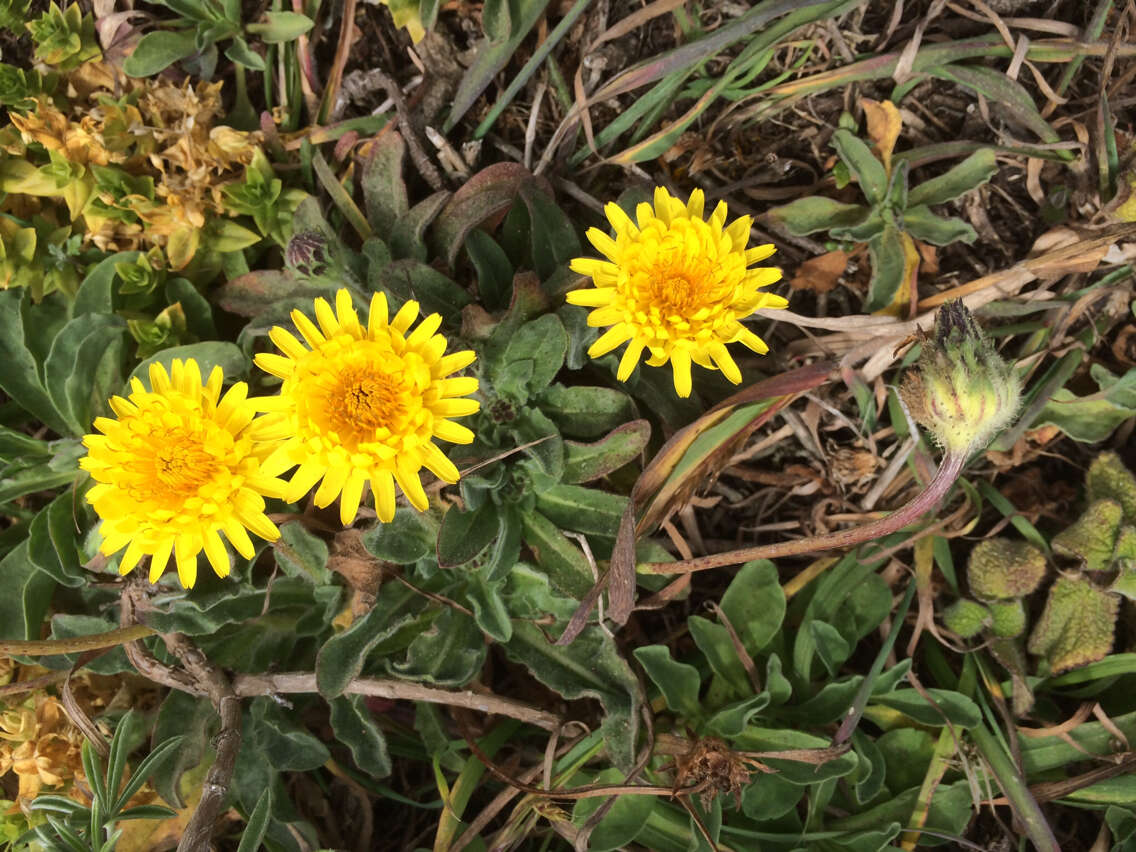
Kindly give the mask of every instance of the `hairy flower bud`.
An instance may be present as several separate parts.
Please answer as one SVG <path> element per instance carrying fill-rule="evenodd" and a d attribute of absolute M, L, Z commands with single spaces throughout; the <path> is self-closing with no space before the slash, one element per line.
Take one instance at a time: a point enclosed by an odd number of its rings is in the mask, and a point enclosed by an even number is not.
<path fill-rule="evenodd" d="M 291 268 L 305 275 L 317 275 L 325 269 L 328 263 L 327 244 L 326 237 L 315 231 L 302 231 L 295 234 L 289 241 L 285 251 L 285 262 Z"/>
<path fill-rule="evenodd" d="M 945 627 L 967 640 L 977 635 L 992 622 L 991 614 L 987 607 L 977 602 L 964 598 L 957 601 L 945 610 L 941 616 Z"/>
<path fill-rule="evenodd" d="M 1046 570 L 1045 554 L 1027 542 L 998 538 L 980 541 L 973 549 L 968 562 L 967 574 L 971 591 L 977 599 L 989 602 L 1023 597 L 1034 591 L 1043 580 Z"/>
<path fill-rule="evenodd" d="M 1017 411 L 1020 398 L 1020 383 L 1011 366 L 1004 361 L 978 327 L 969 311 L 960 300 L 944 304 L 937 313 L 933 338 L 920 331 L 922 350 L 917 367 L 906 376 L 900 392 L 903 401 L 914 418 L 929 431 L 947 453 L 967 455 L 986 446 L 995 434 L 1011 422 Z"/>

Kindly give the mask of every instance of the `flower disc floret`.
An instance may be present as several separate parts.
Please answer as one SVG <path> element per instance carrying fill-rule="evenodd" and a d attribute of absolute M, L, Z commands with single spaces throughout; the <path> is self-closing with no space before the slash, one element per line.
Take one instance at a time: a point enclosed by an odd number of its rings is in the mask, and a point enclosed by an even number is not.
<path fill-rule="evenodd" d="M 93 425 L 100 434 L 87 434 L 82 441 L 89 452 L 79 463 L 97 482 L 85 495 L 101 519 L 101 554 L 111 555 L 126 547 L 119 566 L 120 574 L 128 574 L 144 555 L 151 557 L 150 581 L 157 582 L 173 554 L 180 582 L 188 589 L 196 583 L 198 554 L 203 550 L 218 577 L 228 576 L 231 562 L 220 532 L 245 559 L 255 556 L 249 531 L 272 542 L 281 534 L 265 513 L 265 497 L 283 497 L 285 483 L 265 473 L 261 463 L 271 449 L 253 437 L 252 425 L 257 412 L 256 400 L 250 400 L 246 383 L 236 383 L 222 396 L 223 372 L 215 366 L 204 385 L 198 364 L 192 359 L 173 361 L 169 372 L 158 362 L 149 367 L 150 390 L 137 378 L 132 379 L 129 398 L 114 397 L 109 401 L 116 418 L 98 417 Z"/>
<path fill-rule="evenodd" d="M 703 218 L 704 193 L 695 189 L 686 204 L 661 187 L 655 189 L 654 204 L 639 203 L 634 223 L 614 202 L 604 208 L 615 233 L 613 237 L 593 227 L 586 233 L 591 243 L 607 259 L 577 258 L 570 263 L 571 270 L 591 277 L 595 286 L 567 293 L 568 303 L 595 308 L 588 316 L 588 325 L 609 328 L 589 349 L 590 357 L 600 357 L 627 343 L 616 374 L 621 382 L 630 377 L 645 350 L 649 353 L 647 365 L 660 366 L 671 361 L 677 395 L 687 398 L 692 390 L 691 362 L 709 369 L 719 369 L 734 385 L 741 382 L 741 373 L 725 345 L 737 341 L 759 354 L 767 353 L 768 345 L 739 321 L 761 308 L 786 308 L 786 299 L 760 290 L 782 278 L 780 268 L 750 266 L 773 255 L 775 246 L 768 244 L 746 249 L 753 218 L 745 215 L 726 226 L 727 207 L 721 201 L 707 220 Z"/>
<path fill-rule="evenodd" d="M 445 355 L 447 340 L 438 331 L 441 315 L 431 314 L 410 331 L 419 313 L 419 303 L 410 300 L 390 319 L 386 294 L 376 293 L 371 300 L 368 325 L 362 326 L 347 289 L 336 293 L 334 310 L 324 298 L 314 300 L 316 323 L 297 310 L 290 315 L 304 342 L 282 327 L 273 327 L 269 336 L 283 354 L 262 353 L 255 358 L 259 367 L 283 380 L 278 399 L 273 401 L 264 422 L 264 436 L 282 441 L 266 462 L 266 469 L 279 474 L 295 466 L 285 499 L 295 502 L 319 482 L 313 501 L 321 508 L 340 498 L 340 519 L 346 525 L 355 519 L 367 482 L 374 493 L 378 518 L 386 523 L 394 518 L 397 484 L 414 508 L 425 512 L 429 503 L 418 472 L 424 467 L 447 484 L 457 482 L 460 472 L 432 440 L 471 444 L 474 433 L 449 418 L 471 415 L 480 408 L 477 400 L 464 398 L 478 390 L 477 378 L 451 375 L 475 361 L 474 351 L 460 351 Z"/>

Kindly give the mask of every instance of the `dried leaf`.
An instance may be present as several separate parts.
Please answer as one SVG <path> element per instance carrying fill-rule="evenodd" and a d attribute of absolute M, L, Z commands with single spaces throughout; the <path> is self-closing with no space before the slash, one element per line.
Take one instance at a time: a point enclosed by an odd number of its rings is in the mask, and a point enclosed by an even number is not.
<path fill-rule="evenodd" d="M 805 261 L 798 267 L 796 275 L 790 280 L 790 286 L 794 289 L 812 290 L 819 293 L 828 292 L 836 287 L 847 266 L 850 254 L 840 250 L 834 250 Z"/>
<path fill-rule="evenodd" d="M 896 105 L 890 101 L 879 102 L 866 98 L 861 98 L 860 104 L 864 111 L 867 125 L 867 133 L 872 142 L 877 155 L 883 163 L 886 171 L 891 174 L 891 156 L 902 128 L 902 119 Z"/>

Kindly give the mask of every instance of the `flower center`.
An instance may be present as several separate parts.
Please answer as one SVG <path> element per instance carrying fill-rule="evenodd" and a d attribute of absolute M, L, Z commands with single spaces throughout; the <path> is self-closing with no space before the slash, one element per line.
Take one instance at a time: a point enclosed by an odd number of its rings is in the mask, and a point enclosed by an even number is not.
<path fill-rule="evenodd" d="M 406 415 L 405 394 L 405 383 L 400 373 L 387 373 L 377 369 L 357 366 L 343 370 L 329 400 L 329 425 L 342 436 L 353 435 L 365 440 L 380 429 L 389 429 Z"/>
<path fill-rule="evenodd" d="M 310 388 L 298 405 L 301 423 L 306 423 L 309 437 L 332 439 L 350 452 L 359 451 L 365 444 L 377 442 L 393 447 L 409 434 L 418 433 L 423 417 L 423 393 L 431 382 L 429 368 L 413 353 L 398 355 L 388 346 L 375 341 L 346 339 L 334 342 L 324 350 L 314 350 L 311 363 L 305 365 L 306 378 L 297 378 L 297 391 Z"/>

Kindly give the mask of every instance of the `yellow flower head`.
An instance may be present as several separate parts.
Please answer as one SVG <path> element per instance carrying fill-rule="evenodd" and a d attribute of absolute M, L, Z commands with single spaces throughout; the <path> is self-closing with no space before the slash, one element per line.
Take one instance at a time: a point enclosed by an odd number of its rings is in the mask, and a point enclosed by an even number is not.
<path fill-rule="evenodd" d="M 687 398 L 692 389 L 691 361 L 709 369 L 719 369 L 733 384 L 741 383 L 741 373 L 725 346 L 737 340 L 760 355 L 768 351 L 766 344 L 738 321 L 760 308 L 786 308 L 787 300 L 759 290 L 782 277 L 778 268 L 747 268 L 775 253 L 773 244 L 746 249 L 752 218 L 743 216 L 726 227 L 726 203 L 720 202 L 708 220 L 703 219 L 704 193 L 695 189 L 685 205 L 661 186 L 655 190 L 654 204 L 639 204 L 635 223 L 614 203 L 607 204 L 604 210 L 616 233 L 613 238 L 595 228 L 588 229 L 587 238 L 608 259 L 578 258 L 570 263 L 571 270 L 591 277 L 595 286 L 567 293 L 568 303 L 596 308 L 588 317 L 589 326 L 610 327 L 590 348 L 588 354 L 595 359 L 627 342 L 616 376 L 622 381 L 630 376 L 645 349 L 650 353 L 647 364 L 656 367 L 671 361 L 677 395 Z"/>
<path fill-rule="evenodd" d="M 251 558 L 255 551 L 246 529 L 271 542 L 281 533 L 265 514 L 265 497 L 282 497 L 285 483 L 266 474 L 261 463 L 272 448 L 256 441 L 251 428 L 258 404 L 247 397 L 248 385 L 238 382 L 222 397 L 223 372 L 215 366 L 205 384 L 196 361 L 174 359 L 170 375 L 161 364 L 150 364 L 150 391 L 137 379 L 132 379 L 129 399 L 114 396 L 109 403 L 117 418 L 96 418 L 94 425 L 101 434 L 89 434 L 82 439 L 89 452 L 79 463 L 98 482 L 86 495 L 102 521 L 102 554 L 109 555 L 127 547 L 118 569 L 124 575 L 133 569 L 143 555 L 151 556 L 150 581 L 157 582 L 173 552 L 181 585 L 191 589 L 197 578 L 197 556 L 203 549 L 217 576 L 228 576 L 231 561 L 219 533 L 223 532 L 242 557 Z"/>
<path fill-rule="evenodd" d="M 432 441 L 436 438 L 465 445 L 474 440 L 472 431 L 448 419 L 474 414 L 480 403 L 464 397 L 479 389 L 474 377 L 449 377 L 474 362 L 475 352 L 467 350 L 444 355 L 447 341 L 438 331 L 441 315 L 432 313 L 408 334 L 419 313 L 418 302 L 407 301 L 391 320 L 385 293 L 376 293 L 371 299 L 368 326 L 362 326 L 346 288 L 336 293 L 334 310 L 324 298 L 315 299 L 316 324 L 298 310 L 290 314 L 305 343 L 281 327 L 273 327 L 269 337 L 284 354 L 258 354 L 255 360 L 262 369 L 284 380 L 278 398 L 265 403 L 271 413 L 264 421 L 265 435 L 282 441 L 266 462 L 266 468 L 275 475 L 297 465 L 284 499 L 295 502 L 322 479 L 313 499 L 320 508 L 340 497 L 340 519 L 346 526 L 355 518 L 368 480 L 375 495 L 377 516 L 386 523 L 394 518 L 396 482 L 415 508 L 424 512 L 429 504 L 418 473 L 423 466 L 444 482 L 456 483 L 460 472 Z"/>

